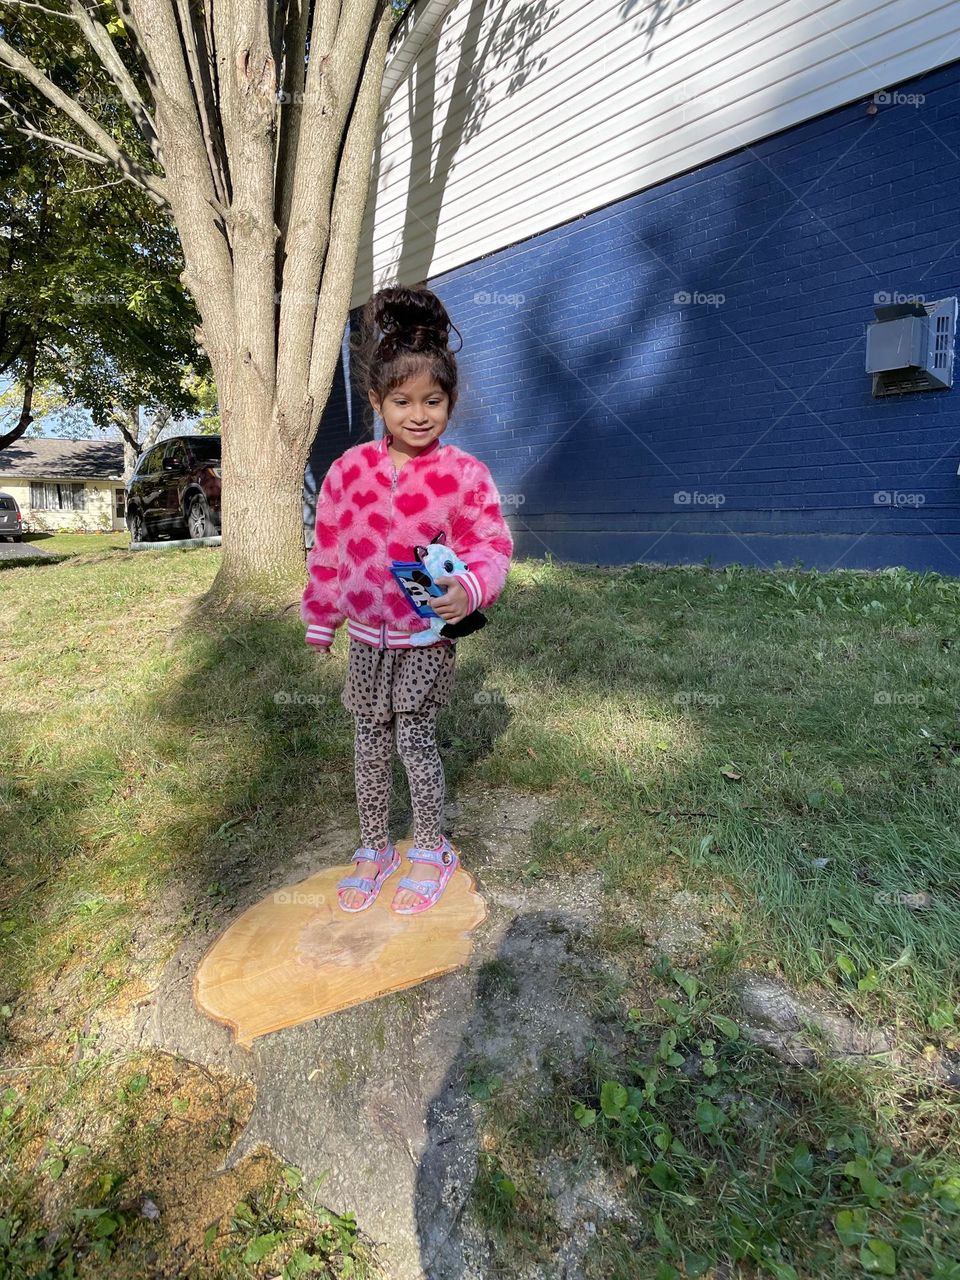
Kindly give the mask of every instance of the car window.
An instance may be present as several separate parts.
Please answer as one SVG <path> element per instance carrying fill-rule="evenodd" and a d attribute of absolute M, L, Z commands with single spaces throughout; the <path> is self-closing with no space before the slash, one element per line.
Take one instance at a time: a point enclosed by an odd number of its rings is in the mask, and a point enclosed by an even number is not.
<path fill-rule="evenodd" d="M 5 495 L 0 495 L 0 509 L 5 510 L 15 510 L 15 505 L 13 499 Z"/>
<path fill-rule="evenodd" d="M 187 465 L 187 456 L 182 442 L 178 441 L 167 445 L 165 457 L 165 463 L 174 467 L 179 470 L 185 470 Z"/>
<path fill-rule="evenodd" d="M 194 436 L 189 439 L 189 449 L 197 463 L 219 463 L 221 456 L 221 440 L 219 436 Z"/>

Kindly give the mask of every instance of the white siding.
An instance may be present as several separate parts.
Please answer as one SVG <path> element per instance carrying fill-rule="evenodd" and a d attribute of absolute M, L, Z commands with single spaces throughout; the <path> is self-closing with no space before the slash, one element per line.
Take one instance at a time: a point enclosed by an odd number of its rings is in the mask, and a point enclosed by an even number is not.
<path fill-rule="evenodd" d="M 960 57 L 960 4 L 953 0 L 696 0 L 602 0 L 538 2 L 458 0 L 445 11 L 444 0 L 420 0 L 407 33 L 394 43 L 385 81 L 382 127 L 364 222 L 352 305 L 361 305 L 374 287 L 393 282 L 416 283 L 581 215 L 812 117 Z"/>

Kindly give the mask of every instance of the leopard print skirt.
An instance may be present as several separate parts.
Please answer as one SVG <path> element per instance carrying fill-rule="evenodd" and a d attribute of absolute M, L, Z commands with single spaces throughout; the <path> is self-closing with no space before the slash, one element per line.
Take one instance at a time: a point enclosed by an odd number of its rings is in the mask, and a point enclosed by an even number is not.
<path fill-rule="evenodd" d="M 417 648 L 381 649 L 361 642 L 350 636 L 347 673 L 341 701 L 347 711 L 383 722 L 389 721 L 395 712 L 417 712 L 429 704 L 448 706 L 452 697 L 455 673 L 456 645 L 436 645 Z"/>

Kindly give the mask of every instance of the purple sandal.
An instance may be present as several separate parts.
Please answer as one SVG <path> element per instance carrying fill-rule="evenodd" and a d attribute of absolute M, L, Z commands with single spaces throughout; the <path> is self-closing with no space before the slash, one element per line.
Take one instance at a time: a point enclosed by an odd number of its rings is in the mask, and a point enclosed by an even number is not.
<path fill-rule="evenodd" d="M 375 861 L 380 869 L 375 877 L 347 876 L 336 885 L 340 908 L 346 912 L 357 912 L 365 910 L 376 900 L 383 883 L 400 865 L 400 858 L 392 841 L 380 852 L 368 846 L 359 846 L 350 861 L 355 862 L 366 860 Z M 363 902 L 358 906 L 346 906 L 340 894 L 343 889 L 357 889 L 365 896 Z"/>
<path fill-rule="evenodd" d="M 411 862 L 427 863 L 442 867 L 441 875 L 437 881 L 416 880 L 409 877 L 402 878 L 398 883 L 397 890 L 406 889 L 418 895 L 423 901 L 403 907 L 391 906 L 399 914 L 415 914 L 426 910 L 436 903 L 459 864 L 458 856 L 444 835 L 439 846 L 432 850 L 414 846 L 408 851 L 407 856 Z"/>

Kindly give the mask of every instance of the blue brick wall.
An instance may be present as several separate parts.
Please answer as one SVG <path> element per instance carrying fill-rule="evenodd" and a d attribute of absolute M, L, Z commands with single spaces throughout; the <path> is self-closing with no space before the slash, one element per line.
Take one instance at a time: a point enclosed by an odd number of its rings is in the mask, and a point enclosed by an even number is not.
<path fill-rule="evenodd" d="M 861 568 L 894 564 L 960 575 L 960 369 L 957 388 L 874 400 L 864 367 L 865 333 L 877 293 L 921 294 L 927 301 L 960 293 L 960 62 L 890 88 L 893 100 L 870 115 L 867 98 L 730 154 L 718 161 L 429 281 L 464 336 L 461 398 L 445 437 L 488 462 L 501 492 L 519 555 L 611 564 L 645 560 Z M 322 425 L 307 481 L 308 496 L 334 456 L 372 431 L 372 416 L 348 392 L 341 373 Z M 715 296 L 712 301 L 675 302 L 682 293 Z M 897 98 L 921 94 L 918 106 Z"/>

